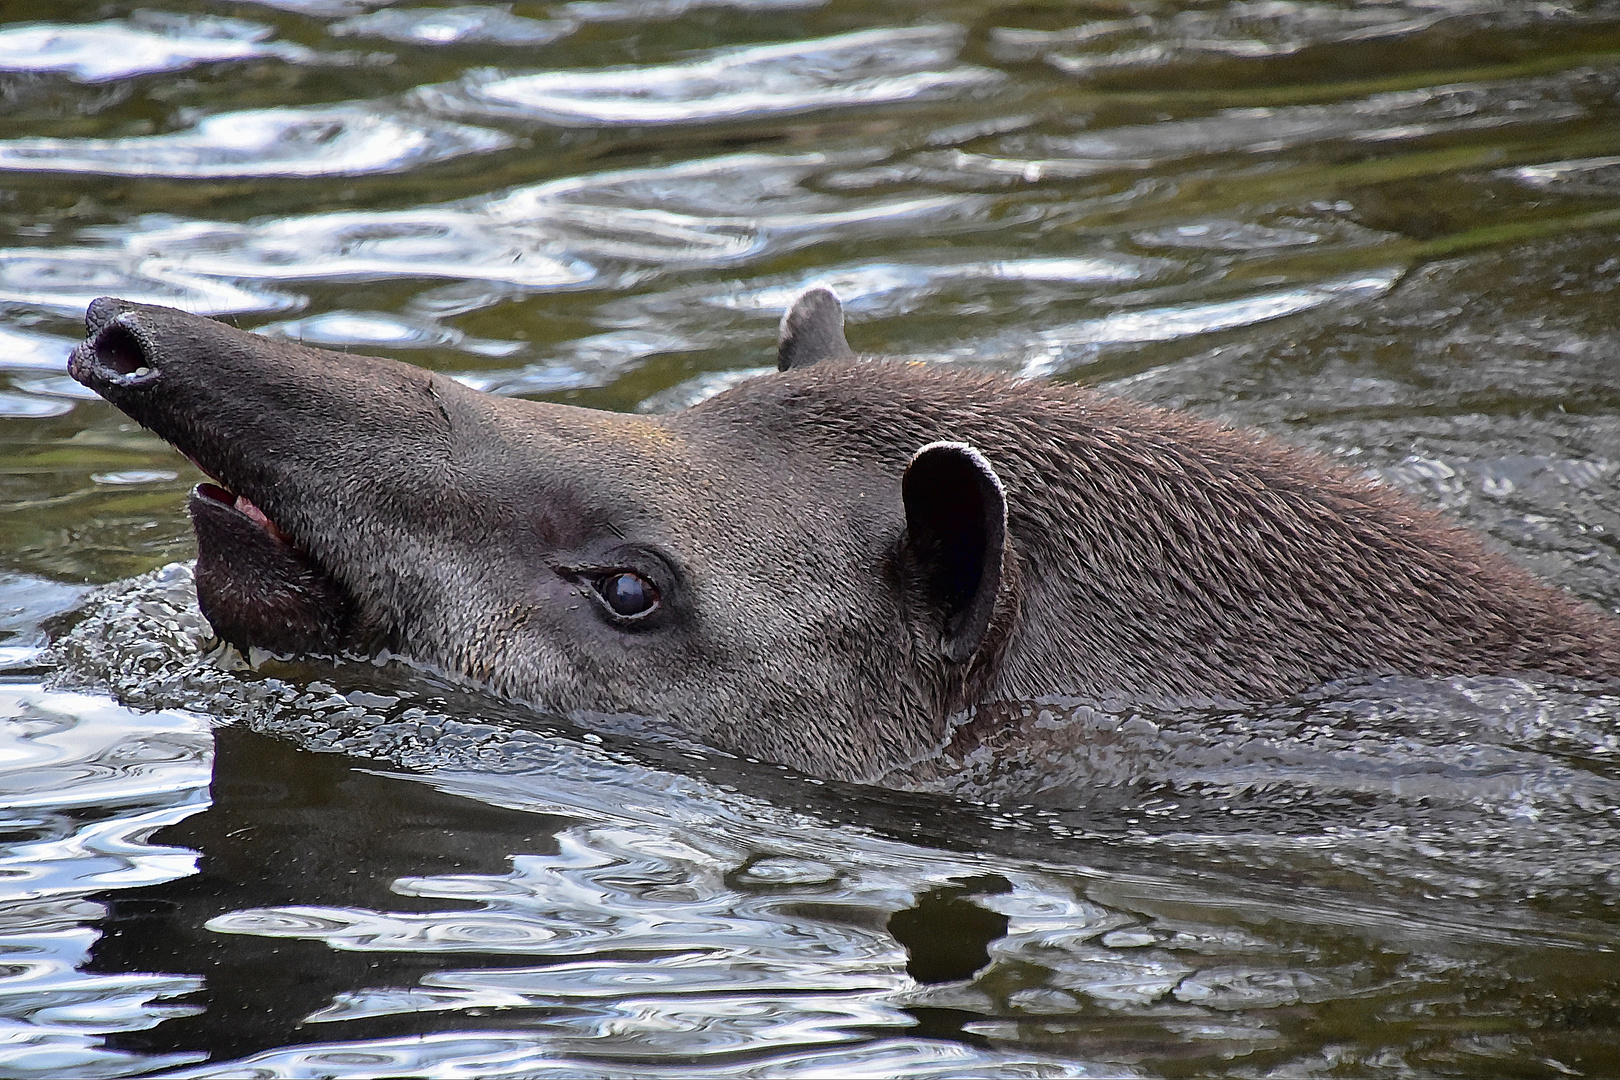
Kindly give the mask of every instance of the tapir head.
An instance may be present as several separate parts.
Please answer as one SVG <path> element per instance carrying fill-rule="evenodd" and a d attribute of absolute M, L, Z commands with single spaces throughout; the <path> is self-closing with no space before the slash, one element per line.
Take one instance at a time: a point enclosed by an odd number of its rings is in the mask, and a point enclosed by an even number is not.
<path fill-rule="evenodd" d="M 679 736 L 827 775 L 861 779 L 930 752 L 944 737 L 947 719 L 991 675 L 1018 607 L 1017 563 L 1007 542 L 1005 497 L 990 463 L 969 445 L 944 441 L 923 422 L 884 416 L 881 364 L 851 365 L 836 297 L 815 289 L 784 318 L 778 372 L 673 417 L 634 416 L 498 397 L 405 363 L 283 344 L 178 311 L 101 298 L 88 309 L 88 340 L 71 355 L 70 374 L 175 446 L 213 479 L 192 492 L 199 604 L 222 638 L 280 653 L 374 653 L 386 649 L 553 711 L 645 716 Z"/>

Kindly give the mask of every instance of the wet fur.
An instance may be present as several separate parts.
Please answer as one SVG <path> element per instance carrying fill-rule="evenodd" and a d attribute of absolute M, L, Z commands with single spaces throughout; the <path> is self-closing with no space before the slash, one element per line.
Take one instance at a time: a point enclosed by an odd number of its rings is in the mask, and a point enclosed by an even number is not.
<path fill-rule="evenodd" d="M 1021 571 L 1018 612 L 985 695 L 1012 698 L 1059 692 L 1122 697 L 1270 699 L 1353 672 L 1432 674 L 1526 671 L 1589 677 L 1620 673 L 1620 629 L 1607 614 L 1544 585 L 1448 521 L 1385 488 L 1269 439 L 1087 390 L 907 364 L 828 364 L 746 384 L 689 415 L 745 413 L 820 460 L 864 459 L 937 438 L 972 442 L 994 465 L 1008 492 L 1009 528 Z"/>

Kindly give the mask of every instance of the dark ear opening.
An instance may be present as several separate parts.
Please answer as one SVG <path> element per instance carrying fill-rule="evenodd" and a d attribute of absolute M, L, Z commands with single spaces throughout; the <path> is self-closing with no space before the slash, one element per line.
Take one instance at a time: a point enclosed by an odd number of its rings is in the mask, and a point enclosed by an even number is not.
<path fill-rule="evenodd" d="M 987 634 L 1003 581 L 1007 513 L 1004 487 L 981 452 L 964 443 L 936 442 L 918 450 L 904 474 L 902 490 L 907 522 L 907 542 L 930 592 L 929 602 L 944 613 L 944 652 L 949 660 L 960 663 L 974 656 Z"/>
<path fill-rule="evenodd" d="M 828 288 L 816 287 L 805 291 L 792 303 L 781 321 L 778 346 L 778 369 L 782 371 L 810 365 L 825 359 L 845 358 L 853 355 L 844 335 L 842 307 L 838 297 Z"/>

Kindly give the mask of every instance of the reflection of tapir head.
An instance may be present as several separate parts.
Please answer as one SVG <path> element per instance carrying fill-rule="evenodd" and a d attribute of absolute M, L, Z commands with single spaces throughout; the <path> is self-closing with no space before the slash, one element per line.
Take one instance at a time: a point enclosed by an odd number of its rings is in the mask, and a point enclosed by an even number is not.
<path fill-rule="evenodd" d="M 1269 698 L 1355 671 L 1451 672 L 1529 670 L 1586 676 L 1620 671 L 1620 634 L 1606 616 L 1543 587 L 1423 510 L 1270 442 L 1088 392 L 911 364 L 853 361 L 835 296 L 812 289 L 784 317 L 777 372 L 671 416 L 632 416 L 491 396 L 404 363 L 280 344 L 197 316 L 109 299 L 95 301 L 70 373 L 181 450 L 217 481 L 193 492 L 199 602 L 222 637 L 282 652 L 396 651 L 552 710 L 643 714 L 685 737 L 830 776 L 863 778 L 937 750 L 954 713 L 977 702 L 1063 693 L 1119 699 Z"/>

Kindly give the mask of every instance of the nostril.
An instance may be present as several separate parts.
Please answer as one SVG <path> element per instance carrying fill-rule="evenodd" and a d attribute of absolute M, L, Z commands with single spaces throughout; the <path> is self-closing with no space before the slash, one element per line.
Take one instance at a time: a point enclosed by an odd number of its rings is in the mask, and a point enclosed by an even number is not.
<path fill-rule="evenodd" d="M 103 328 L 95 335 L 90 344 L 96 363 L 109 373 L 131 380 L 142 380 L 148 377 L 155 377 L 157 372 L 150 362 L 143 343 L 127 326 L 115 323 Z"/>

